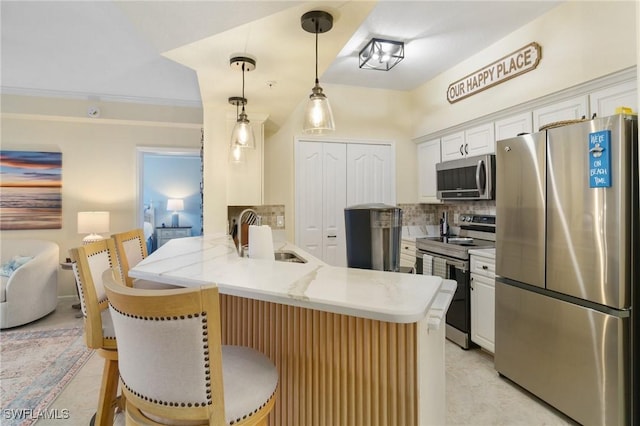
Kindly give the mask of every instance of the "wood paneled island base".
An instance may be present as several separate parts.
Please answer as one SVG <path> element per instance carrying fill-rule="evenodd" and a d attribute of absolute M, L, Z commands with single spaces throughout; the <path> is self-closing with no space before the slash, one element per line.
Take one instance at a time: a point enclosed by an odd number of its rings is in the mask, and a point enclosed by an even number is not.
<path fill-rule="evenodd" d="M 438 418 L 438 413 L 425 414 L 420 422 L 418 415 L 419 394 L 418 347 L 418 329 L 422 329 L 426 338 L 428 333 L 421 323 L 393 323 L 226 295 L 221 295 L 222 344 L 249 346 L 266 354 L 275 363 L 280 375 L 280 386 L 275 408 L 271 414 L 269 424 L 273 426 L 325 425 L 329 426 L 388 425 L 404 426 L 430 423 L 428 417 Z M 437 352 L 432 360 L 436 365 L 443 360 Z M 423 368 L 424 379 L 428 381 L 428 370 Z M 444 387 L 444 376 L 436 379 Z M 442 401 L 442 416 L 444 413 L 444 401 Z"/>
<path fill-rule="evenodd" d="M 445 420 L 445 377 L 444 360 L 445 316 L 456 289 L 456 282 L 432 276 L 329 266 L 291 243 L 282 242 L 275 250 L 292 251 L 307 263 L 292 263 L 240 257 L 229 235 L 173 239 L 128 271 L 131 277 L 187 287 L 217 284 L 220 293 L 222 334 L 223 343 L 252 347 L 270 357 L 280 373 L 279 392 L 274 411 L 270 414 L 269 424 L 275 426 L 384 426 L 443 425 Z M 246 392 L 252 392 L 251 383 L 246 383 Z"/>

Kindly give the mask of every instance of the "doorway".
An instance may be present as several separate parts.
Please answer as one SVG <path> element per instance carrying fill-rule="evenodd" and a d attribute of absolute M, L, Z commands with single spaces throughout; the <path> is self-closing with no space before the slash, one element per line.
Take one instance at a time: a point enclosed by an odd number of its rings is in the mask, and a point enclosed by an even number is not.
<path fill-rule="evenodd" d="M 198 236 L 203 234 L 202 207 L 202 163 L 199 149 L 189 148 L 137 147 L 138 179 L 137 202 L 137 216 L 138 226 L 144 230 L 148 243 L 149 252 L 155 251 L 164 240 L 165 228 L 180 228 L 180 236 Z"/>

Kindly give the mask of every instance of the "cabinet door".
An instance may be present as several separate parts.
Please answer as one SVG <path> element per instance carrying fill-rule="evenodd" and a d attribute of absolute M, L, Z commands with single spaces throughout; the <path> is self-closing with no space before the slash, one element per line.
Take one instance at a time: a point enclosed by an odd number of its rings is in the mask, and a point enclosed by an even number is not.
<path fill-rule="evenodd" d="M 322 186 L 322 219 L 323 227 L 322 238 L 324 239 L 322 260 L 333 266 L 347 266 L 344 209 L 346 205 L 346 149 L 344 144 L 332 143 L 323 143 Z"/>
<path fill-rule="evenodd" d="M 431 203 L 440 201 L 436 197 L 437 188 L 436 181 L 436 164 L 440 162 L 440 138 L 422 143 L 417 146 L 418 158 L 418 188 L 419 192 L 418 197 L 420 202 L 424 202 Z"/>
<path fill-rule="evenodd" d="M 465 154 L 464 153 L 465 134 L 464 131 L 442 137 L 441 142 L 441 153 L 442 161 L 446 161 L 458 159 L 463 158 Z"/>
<path fill-rule="evenodd" d="M 495 139 L 500 140 L 515 137 L 519 134 L 524 133 L 532 133 L 533 129 L 532 115 L 530 111 L 525 113 L 499 120 L 495 122 Z"/>
<path fill-rule="evenodd" d="M 334 266 L 346 266 L 346 244 L 344 226 L 344 211 L 346 200 L 346 145 L 340 143 L 306 142 L 298 142 L 296 153 L 296 244 L 316 257 Z"/>
<path fill-rule="evenodd" d="M 606 117 L 614 114 L 617 107 L 630 107 L 634 112 L 638 112 L 637 86 L 635 81 L 631 81 L 594 92 L 590 96 L 590 102 L 591 114 L 596 113 L 598 117 Z"/>
<path fill-rule="evenodd" d="M 395 205 L 395 161 L 391 145 L 347 144 L 347 206 L 371 203 L 383 203 L 391 205 Z"/>
<path fill-rule="evenodd" d="M 465 131 L 465 135 L 464 152 L 465 156 L 473 156 L 485 154 L 490 154 L 495 152 L 495 140 L 493 123 L 490 123 L 472 128 Z"/>
<path fill-rule="evenodd" d="M 323 142 L 301 142 L 297 145 L 296 156 L 296 213 L 295 217 L 296 223 L 296 244 L 300 247 L 319 259 L 323 259 L 323 154 Z"/>
<path fill-rule="evenodd" d="M 533 128 L 534 132 L 538 132 L 540 127 L 553 122 L 578 119 L 589 116 L 587 96 L 579 96 L 579 97 L 540 108 L 533 111 Z"/>
<path fill-rule="evenodd" d="M 495 280 L 475 274 L 471 274 L 471 340 L 493 354 L 495 348 Z"/>

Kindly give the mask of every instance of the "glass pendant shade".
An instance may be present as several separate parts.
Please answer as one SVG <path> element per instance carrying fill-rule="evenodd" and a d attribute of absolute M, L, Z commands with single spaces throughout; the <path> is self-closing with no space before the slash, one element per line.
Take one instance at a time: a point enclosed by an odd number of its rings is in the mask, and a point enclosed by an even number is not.
<path fill-rule="evenodd" d="M 327 97 L 322 92 L 322 88 L 316 83 L 309 98 L 304 115 L 303 130 L 306 133 L 317 133 L 319 134 L 328 131 L 335 131 L 335 126 L 332 111 Z"/>
<path fill-rule="evenodd" d="M 234 165 L 241 165 L 246 163 L 246 151 L 241 146 L 233 143 L 230 147 L 229 156 L 229 162 Z"/>
<path fill-rule="evenodd" d="M 335 126 L 332 111 L 328 100 L 319 84 L 318 75 L 318 34 L 327 32 L 333 27 L 333 16 L 327 12 L 315 10 L 305 13 L 301 18 L 301 24 L 303 29 L 308 32 L 315 34 L 315 85 L 312 89 L 312 93 L 309 97 L 303 120 L 303 132 L 308 133 L 319 134 L 335 130 Z"/>
<path fill-rule="evenodd" d="M 255 148 L 255 138 L 252 126 L 250 125 L 250 121 L 248 120 L 243 108 L 243 112 L 239 115 L 235 125 L 232 131 L 231 140 L 231 146 L 232 150 L 236 145 L 242 148 Z"/>

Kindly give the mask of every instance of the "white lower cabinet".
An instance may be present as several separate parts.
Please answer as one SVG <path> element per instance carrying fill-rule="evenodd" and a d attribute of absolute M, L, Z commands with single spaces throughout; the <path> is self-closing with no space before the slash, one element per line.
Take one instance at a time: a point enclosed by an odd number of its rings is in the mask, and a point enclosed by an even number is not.
<path fill-rule="evenodd" d="M 415 267 L 416 259 L 416 245 L 415 240 L 411 239 L 404 239 L 404 237 L 401 241 L 400 260 L 400 267 Z"/>
<path fill-rule="evenodd" d="M 489 352 L 494 353 L 495 347 L 495 260 L 491 257 L 487 257 L 475 254 L 471 254 L 471 340 Z"/>

